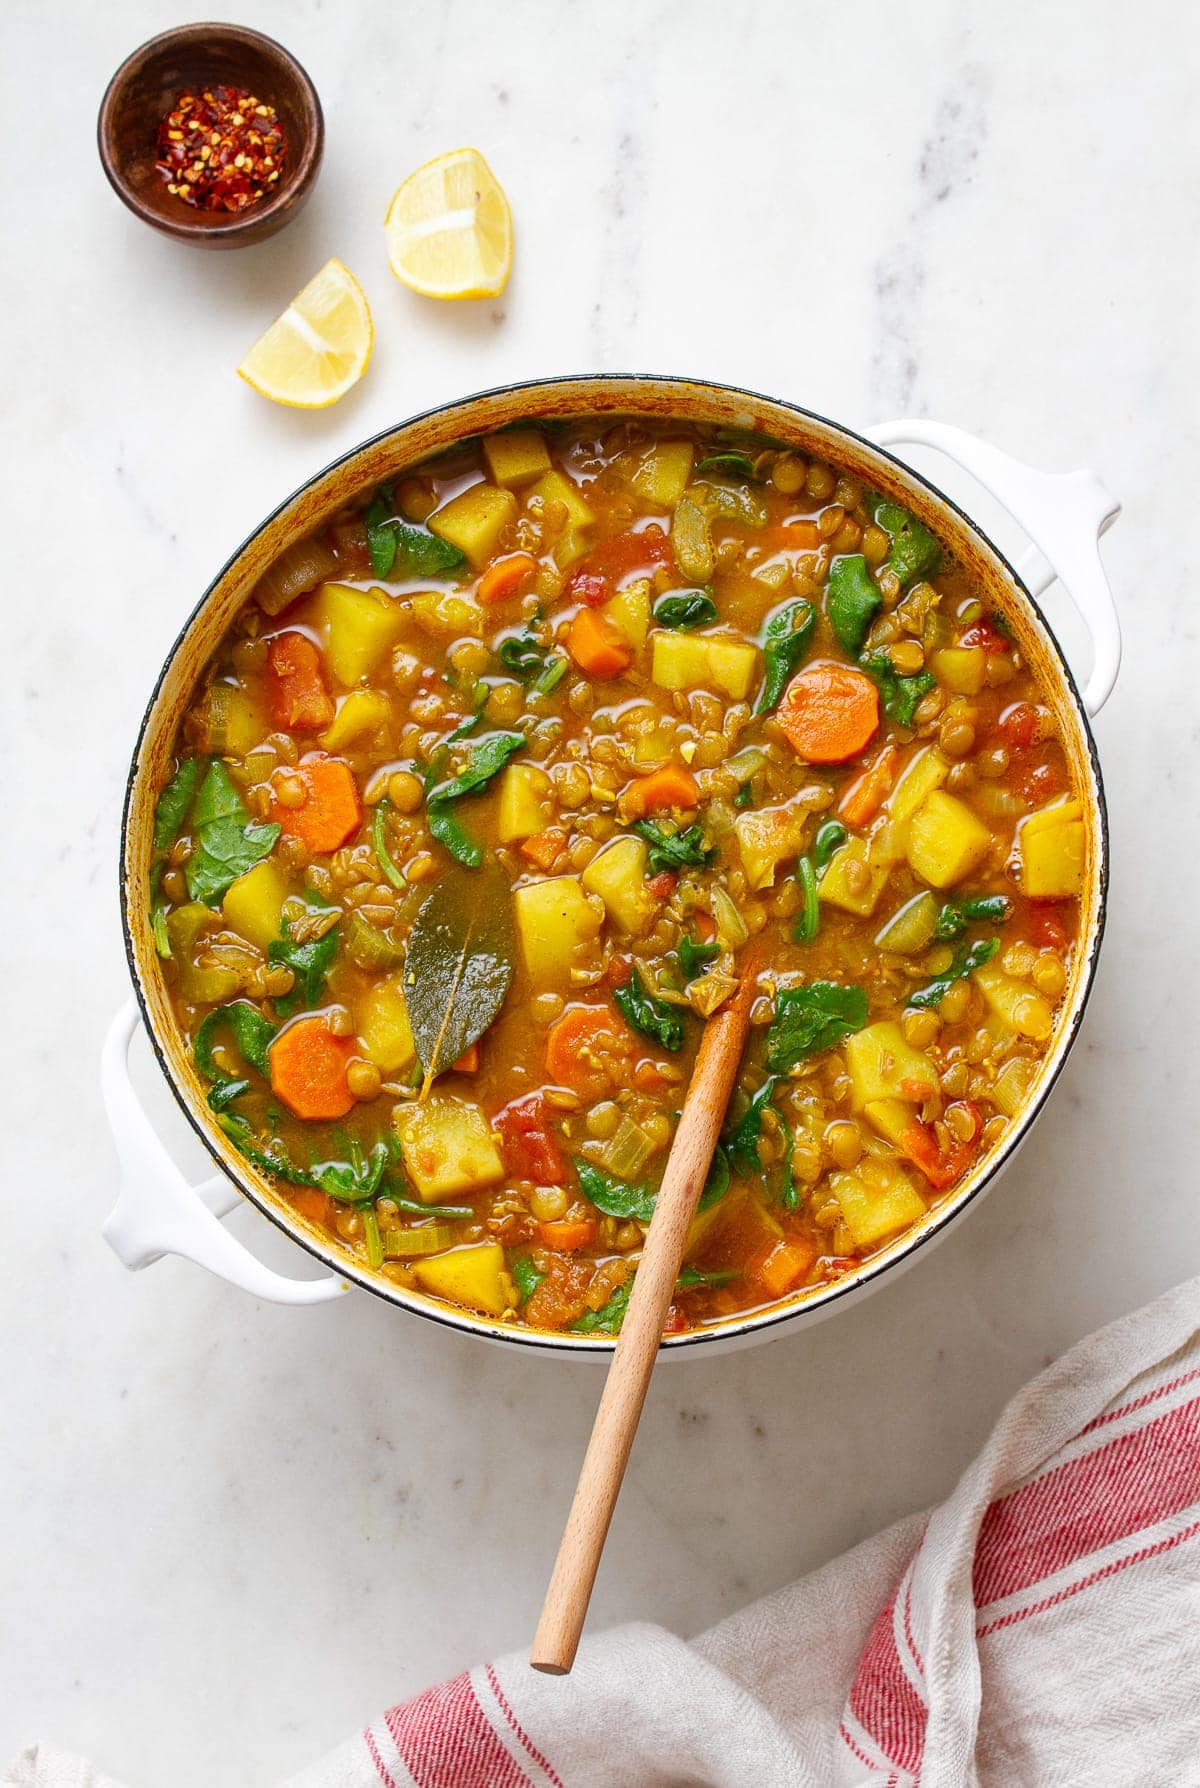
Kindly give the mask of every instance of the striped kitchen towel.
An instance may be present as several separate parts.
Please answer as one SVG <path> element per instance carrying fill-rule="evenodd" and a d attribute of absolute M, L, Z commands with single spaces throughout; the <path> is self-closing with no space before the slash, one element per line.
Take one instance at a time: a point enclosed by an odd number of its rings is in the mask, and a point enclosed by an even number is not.
<path fill-rule="evenodd" d="M 1012 1400 L 980 1455 L 943 1506 L 901 1524 L 689 1643 L 651 1626 L 628 1626 L 585 1642 L 571 1678 L 538 1677 L 521 1654 L 479 1667 L 388 1711 L 288 1788 L 800 1788 L 1200 1788 L 1200 1281 L 1191 1282 L 1079 1345 Z M 105 1788 L 100 1779 L 35 1748 L 4 1779 L 15 1788 Z"/>

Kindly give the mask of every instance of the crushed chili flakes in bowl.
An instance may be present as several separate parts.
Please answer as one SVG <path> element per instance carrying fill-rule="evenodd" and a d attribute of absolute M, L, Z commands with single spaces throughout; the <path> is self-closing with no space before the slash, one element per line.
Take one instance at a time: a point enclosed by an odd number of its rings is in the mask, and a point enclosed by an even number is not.
<path fill-rule="evenodd" d="M 218 84 L 199 92 L 187 91 L 179 95 L 158 129 L 156 167 L 167 183 L 168 191 L 198 209 L 236 213 L 255 205 L 279 183 L 288 158 L 287 136 L 274 108 L 245 89 Z"/>

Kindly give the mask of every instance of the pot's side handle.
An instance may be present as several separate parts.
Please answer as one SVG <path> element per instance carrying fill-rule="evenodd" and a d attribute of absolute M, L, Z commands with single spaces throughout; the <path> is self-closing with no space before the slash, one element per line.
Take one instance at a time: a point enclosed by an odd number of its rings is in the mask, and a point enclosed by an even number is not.
<path fill-rule="evenodd" d="M 1055 475 L 1032 468 L 958 428 L 928 420 L 889 420 L 866 431 L 883 447 L 927 446 L 943 453 L 973 475 L 1023 527 L 1033 544 L 1017 563 L 1018 575 L 1036 597 L 1058 577 L 1088 628 L 1094 649 L 1092 667 L 1083 695 L 1084 706 L 1092 717 L 1100 711 L 1114 687 L 1121 660 L 1121 634 L 1115 600 L 1099 554 L 1098 541 L 1120 514 L 1120 506 L 1093 472 L 1084 469 Z"/>
<path fill-rule="evenodd" d="M 128 1047 L 140 1019 L 132 999 L 115 1017 L 106 1036 L 101 1059 L 101 1090 L 120 1165 L 118 1200 L 103 1226 L 103 1235 L 126 1268 L 139 1269 L 172 1252 L 209 1270 L 235 1287 L 267 1301 L 290 1305 L 309 1305 L 342 1296 L 350 1287 L 336 1275 L 308 1281 L 291 1279 L 268 1268 L 223 1227 L 219 1219 L 242 1202 L 240 1195 L 223 1174 L 191 1187 L 154 1130 L 132 1084 L 128 1067 Z"/>

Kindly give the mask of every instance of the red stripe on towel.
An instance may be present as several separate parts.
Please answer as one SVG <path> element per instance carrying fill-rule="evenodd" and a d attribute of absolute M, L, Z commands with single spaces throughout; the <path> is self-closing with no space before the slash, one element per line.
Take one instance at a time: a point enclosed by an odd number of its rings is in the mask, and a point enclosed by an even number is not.
<path fill-rule="evenodd" d="M 565 1788 L 562 1780 L 541 1751 L 532 1741 L 522 1727 L 503 1691 L 493 1666 L 489 1663 L 486 1667 L 486 1677 L 495 1698 L 508 1723 L 527 1753 L 549 1778 L 555 1788 Z"/>
<path fill-rule="evenodd" d="M 1183 1386 L 1200 1378 L 1199 1367 L 1151 1390 L 1131 1401 L 1099 1416 L 1079 1431 L 1081 1437 L 1089 1434 L 1099 1428 L 1112 1423 L 1169 1395 Z"/>
<path fill-rule="evenodd" d="M 1057 1606 L 1081 1591 L 1085 1590 L 1127 1568 L 1170 1551 L 1180 1544 L 1200 1535 L 1200 1520 L 1182 1530 L 1140 1550 L 1123 1556 L 1094 1571 L 1084 1578 L 1035 1603 L 1011 1612 L 977 1628 L 977 1638 L 981 1638 Z"/>
<path fill-rule="evenodd" d="M 398 1784 L 383 1761 L 370 1728 L 365 1728 L 363 1734 L 364 1742 L 373 1762 L 383 1788 L 398 1788 Z"/>
<path fill-rule="evenodd" d="M 878 1617 L 865 1646 L 849 1698 L 849 1707 L 858 1723 L 893 1765 L 913 1775 L 918 1773 L 922 1758 L 928 1712 L 905 1670 L 895 1643 L 894 1596 Z"/>
<path fill-rule="evenodd" d="M 385 1716 L 386 1725 L 417 1788 L 534 1788 L 528 1775 L 511 1757 L 481 1708 L 467 1672 L 428 1691 L 408 1703 L 392 1709 Z"/>

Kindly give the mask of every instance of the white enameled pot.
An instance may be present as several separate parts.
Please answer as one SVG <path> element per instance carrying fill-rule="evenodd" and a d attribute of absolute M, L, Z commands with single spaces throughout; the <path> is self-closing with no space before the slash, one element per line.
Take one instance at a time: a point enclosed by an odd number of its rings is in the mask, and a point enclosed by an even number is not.
<path fill-rule="evenodd" d="M 167 659 L 142 723 L 131 768 L 122 835 L 121 910 L 135 997 L 114 1019 L 103 1050 L 102 1088 L 120 1163 L 120 1192 L 103 1233 L 126 1267 L 142 1268 L 168 1253 L 181 1255 L 263 1300 L 314 1305 L 343 1295 L 355 1285 L 446 1326 L 511 1347 L 578 1357 L 606 1356 L 614 1345 L 608 1338 L 532 1332 L 441 1303 L 355 1266 L 242 1158 L 215 1124 L 175 1021 L 153 946 L 146 902 L 154 806 L 181 713 L 213 652 L 269 562 L 353 498 L 459 440 L 519 421 L 628 415 L 659 424 L 675 419 L 757 430 L 809 456 L 825 457 L 906 506 L 930 526 L 1009 620 L 1020 646 L 1055 705 L 1066 750 L 1088 817 L 1088 868 L 1081 908 L 1081 937 L 1056 1037 L 1023 1109 L 998 1150 L 922 1222 L 837 1283 L 663 1342 L 668 1354 L 746 1346 L 831 1313 L 913 1262 L 998 1178 L 1030 1130 L 1073 1044 L 1092 982 L 1104 923 L 1108 865 L 1107 821 L 1099 765 L 1089 722 L 1112 692 L 1122 649 L 1117 614 L 1097 544 L 1120 510 L 1093 472 L 1041 473 L 956 428 L 927 421 L 890 421 L 860 434 L 779 400 L 703 381 L 643 376 L 580 376 L 523 384 L 457 401 L 390 429 L 340 458 L 281 505 L 234 555 L 199 601 Z M 198 1186 L 189 1184 L 151 1125 L 131 1082 L 126 1057 L 137 1024 L 142 1023 L 180 1106 L 221 1170 Z M 956 504 L 888 450 L 915 446 L 937 450 L 971 474 L 1018 523 L 1031 544 L 1014 567 Z M 268 1268 L 221 1224 L 243 1196 L 331 1270 L 319 1279 L 293 1279 Z M 1092 636 L 1092 664 L 1081 692 L 1035 599 L 1058 578 Z"/>

